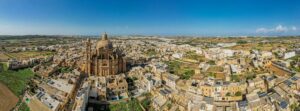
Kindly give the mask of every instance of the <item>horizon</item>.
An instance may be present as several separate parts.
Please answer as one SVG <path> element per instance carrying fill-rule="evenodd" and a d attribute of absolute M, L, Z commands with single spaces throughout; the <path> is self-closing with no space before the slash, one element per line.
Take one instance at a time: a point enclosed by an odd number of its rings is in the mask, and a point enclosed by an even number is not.
<path fill-rule="evenodd" d="M 173 38 L 180 37 L 197 38 L 245 38 L 257 38 L 255 37 L 261 38 L 265 38 L 288 37 L 300 37 L 300 35 L 278 35 L 280 36 L 274 35 L 248 35 L 250 36 L 244 35 L 238 35 L 234 36 L 226 35 L 218 35 L 216 36 L 212 35 L 208 36 L 196 35 L 142 35 L 138 34 L 134 35 L 123 35 L 109 34 L 107 35 L 114 38 L 115 37 L 152 37 Z M 20 37 L 29 36 L 33 36 L 37 37 L 38 36 L 55 37 L 83 37 L 96 38 L 100 37 L 101 39 L 102 34 L 94 35 L 61 35 L 41 34 L 37 34 L 19 35 L 1 35 L 0 33 L 0 37 Z"/>
<path fill-rule="evenodd" d="M 294 0 L 287 1 L 283 0 L 274 1 L 270 0 L 237 1 L 239 0 L 227 1 L 218 0 L 208 1 L 204 0 L 200 1 L 193 0 L 187 1 L 180 0 L 176 2 L 169 0 L 162 1 L 156 0 L 151 1 L 137 0 L 130 1 L 122 0 L 111 1 L 107 0 L 102 0 L 98 1 L 94 0 L 89 1 L 71 0 L 47 0 L 41 1 L 31 0 L 27 1 L 23 0 L 0 1 L 0 35 L 88 35 L 99 35 L 103 32 L 107 32 L 111 35 L 135 35 L 158 36 L 211 36 L 209 37 L 221 36 L 299 36 L 300 32 L 297 27 L 300 27 L 300 8 L 298 5 L 300 1 Z"/>

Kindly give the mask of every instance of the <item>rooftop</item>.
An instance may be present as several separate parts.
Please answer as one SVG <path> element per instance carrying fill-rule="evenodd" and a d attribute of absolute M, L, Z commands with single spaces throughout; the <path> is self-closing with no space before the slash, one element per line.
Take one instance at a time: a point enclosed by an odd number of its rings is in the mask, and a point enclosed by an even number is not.
<path fill-rule="evenodd" d="M 71 93 L 72 89 L 73 91 L 74 85 L 73 84 L 69 84 L 66 80 L 61 79 L 55 80 L 56 79 L 51 79 L 47 84 L 62 91 L 69 93 Z"/>

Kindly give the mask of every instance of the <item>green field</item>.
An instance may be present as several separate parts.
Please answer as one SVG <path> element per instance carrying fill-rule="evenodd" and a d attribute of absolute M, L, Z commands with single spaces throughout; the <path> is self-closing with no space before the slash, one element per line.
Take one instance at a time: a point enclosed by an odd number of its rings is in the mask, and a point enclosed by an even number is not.
<path fill-rule="evenodd" d="M 20 107 L 19 107 L 18 111 L 30 111 L 30 109 L 27 105 L 26 103 L 22 102 Z"/>
<path fill-rule="evenodd" d="M 196 53 L 195 51 L 190 51 L 186 53 L 185 56 L 188 60 L 189 59 L 195 60 L 200 62 L 204 62 L 205 60 L 205 56 L 197 54 Z"/>
<path fill-rule="evenodd" d="M 7 63 L 5 62 L 0 62 L 0 72 L 5 71 L 8 69 Z"/>
<path fill-rule="evenodd" d="M 153 56 L 157 55 L 157 51 L 156 53 L 155 49 L 150 49 L 144 53 L 148 56 Z"/>
<path fill-rule="evenodd" d="M 194 70 L 192 68 L 182 65 L 184 63 L 182 63 L 178 61 L 174 60 L 175 61 L 167 61 L 166 64 L 168 65 L 168 69 L 171 74 L 174 74 L 178 76 L 182 79 L 188 80 L 189 79 L 195 74 Z"/>
<path fill-rule="evenodd" d="M 144 110 L 140 107 L 139 102 L 137 99 L 133 99 L 127 102 L 121 102 L 117 104 L 111 105 L 109 107 L 110 111 L 142 111 Z"/>
<path fill-rule="evenodd" d="M 6 53 L 6 57 L 7 56 L 11 58 L 24 59 L 32 58 L 33 57 L 42 57 L 49 56 L 54 54 L 54 52 L 50 51 L 24 51 L 22 52 Z"/>
<path fill-rule="evenodd" d="M 28 82 L 29 82 L 30 78 L 34 76 L 34 73 L 30 70 L 32 69 L 26 68 L 28 69 L 23 69 L 16 71 L 9 70 L 3 71 L 0 72 L 0 82 L 1 82 L 7 86 L 13 93 L 19 97 L 21 95 L 22 95 L 25 89 Z"/>

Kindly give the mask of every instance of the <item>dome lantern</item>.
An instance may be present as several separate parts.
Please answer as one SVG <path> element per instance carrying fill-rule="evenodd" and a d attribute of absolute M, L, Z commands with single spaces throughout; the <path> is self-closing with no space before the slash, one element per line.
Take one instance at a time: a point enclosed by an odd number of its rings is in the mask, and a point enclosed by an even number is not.
<path fill-rule="evenodd" d="M 108 39 L 108 37 L 106 33 L 106 32 L 102 35 L 102 39 L 98 41 L 96 45 L 96 49 L 105 48 L 112 48 L 112 44 L 111 43 Z"/>

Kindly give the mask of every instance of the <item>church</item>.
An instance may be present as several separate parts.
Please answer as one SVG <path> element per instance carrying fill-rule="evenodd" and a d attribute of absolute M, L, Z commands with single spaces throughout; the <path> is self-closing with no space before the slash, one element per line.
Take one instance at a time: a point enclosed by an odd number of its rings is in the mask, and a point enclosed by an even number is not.
<path fill-rule="evenodd" d="M 90 39 L 87 40 L 86 45 L 86 52 L 85 57 L 86 61 L 85 66 L 85 70 L 89 77 L 90 76 L 102 76 L 115 75 L 120 73 L 124 73 L 126 70 L 126 62 L 123 55 L 121 50 L 118 49 L 120 48 L 113 48 L 113 46 L 106 33 L 104 33 L 100 39 L 96 44 L 96 48 L 94 49 L 92 49 L 92 44 Z"/>
<path fill-rule="evenodd" d="M 107 101 L 114 100 L 127 99 L 128 97 L 128 84 L 125 78 L 126 66 L 126 62 L 124 56 L 125 56 L 122 52 L 118 47 L 113 47 L 113 46 L 112 42 L 108 39 L 108 37 L 106 33 L 104 33 L 101 38 L 97 41 L 95 45 L 92 44 L 90 39 L 88 39 L 86 43 L 85 54 L 85 62 L 84 68 L 85 72 L 88 76 L 88 80 L 91 86 L 90 94 L 89 97 L 97 101 Z"/>

